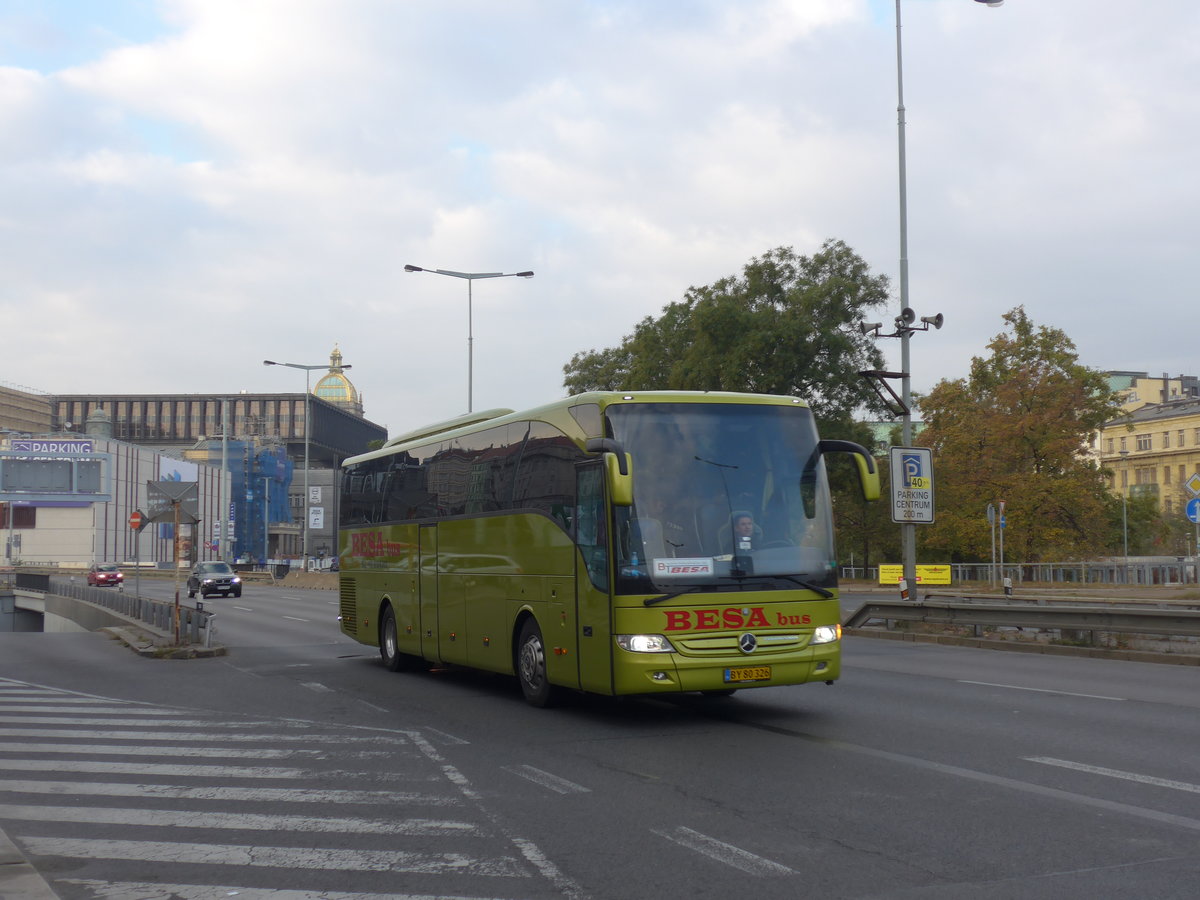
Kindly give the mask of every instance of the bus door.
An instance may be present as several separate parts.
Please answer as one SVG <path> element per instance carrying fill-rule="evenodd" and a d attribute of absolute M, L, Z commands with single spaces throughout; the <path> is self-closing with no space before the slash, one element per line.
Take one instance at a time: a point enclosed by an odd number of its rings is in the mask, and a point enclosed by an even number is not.
<path fill-rule="evenodd" d="M 610 569 L 611 559 L 609 517 L 605 500 L 603 463 L 597 460 L 582 463 L 577 466 L 576 505 L 572 524 L 576 550 L 577 661 L 579 666 L 580 688 L 602 694 L 612 694 L 611 582 Z"/>
<path fill-rule="evenodd" d="M 436 524 L 420 525 L 418 540 L 419 618 L 418 618 L 421 641 L 421 653 L 424 658 L 436 662 L 441 661 L 438 638 L 438 534 Z"/>

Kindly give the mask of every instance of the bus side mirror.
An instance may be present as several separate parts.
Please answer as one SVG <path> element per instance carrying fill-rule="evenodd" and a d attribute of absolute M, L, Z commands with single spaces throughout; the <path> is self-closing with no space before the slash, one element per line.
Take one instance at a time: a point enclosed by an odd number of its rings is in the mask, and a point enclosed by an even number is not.
<path fill-rule="evenodd" d="M 633 485 L 631 456 L 626 453 L 614 453 L 608 452 L 604 456 L 610 495 L 613 506 L 631 507 L 633 503 Z"/>
<path fill-rule="evenodd" d="M 632 461 L 619 442 L 610 438 L 592 438 L 587 441 L 586 450 L 590 453 L 603 453 L 611 500 L 614 506 L 632 506 L 633 500 Z"/>
<path fill-rule="evenodd" d="M 818 451 L 822 453 L 835 452 L 847 452 L 853 455 L 858 472 L 863 499 L 867 501 L 878 501 L 881 492 L 879 472 L 874 459 L 866 449 L 857 443 L 841 440 L 820 440 L 818 444 Z"/>

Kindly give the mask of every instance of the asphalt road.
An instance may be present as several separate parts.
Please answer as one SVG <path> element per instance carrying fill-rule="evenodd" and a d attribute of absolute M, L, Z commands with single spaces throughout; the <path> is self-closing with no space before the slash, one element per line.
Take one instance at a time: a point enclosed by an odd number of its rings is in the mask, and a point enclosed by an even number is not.
<path fill-rule="evenodd" d="M 62 898 L 209 898 L 381 900 L 387 898 L 985 898 L 1194 898 L 1200 894 L 1200 692 L 1194 667 L 1043 656 L 849 637 L 839 684 L 739 692 L 734 698 L 614 699 L 581 696 L 553 711 L 528 708 L 513 680 L 458 670 L 392 675 L 379 666 L 375 652 L 338 634 L 334 593 L 250 585 L 240 599 L 209 599 L 228 657 L 148 661 L 101 635 L 0 635 L 0 826 Z"/>

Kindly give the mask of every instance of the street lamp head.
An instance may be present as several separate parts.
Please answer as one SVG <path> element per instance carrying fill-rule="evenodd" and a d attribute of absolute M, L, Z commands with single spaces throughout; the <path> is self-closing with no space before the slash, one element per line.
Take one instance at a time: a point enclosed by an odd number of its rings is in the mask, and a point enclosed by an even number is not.
<path fill-rule="evenodd" d="M 268 360 L 264 360 L 263 365 L 267 366 L 278 365 L 278 363 L 274 361 Z"/>
<path fill-rule="evenodd" d="M 525 271 L 516 273 L 516 277 L 529 278 L 534 277 L 534 271 Z"/>
<path fill-rule="evenodd" d="M 407 272 L 418 272 L 425 271 L 422 267 L 406 264 L 403 269 Z"/>
<path fill-rule="evenodd" d="M 976 0 L 976 2 L 982 3 L 990 7 L 999 7 L 1003 5 L 1004 0 Z"/>

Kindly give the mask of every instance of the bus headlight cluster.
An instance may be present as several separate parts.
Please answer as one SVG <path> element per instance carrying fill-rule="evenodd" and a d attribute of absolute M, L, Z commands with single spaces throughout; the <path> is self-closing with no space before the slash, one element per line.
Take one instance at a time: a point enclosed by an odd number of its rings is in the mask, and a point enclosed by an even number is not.
<path fill-rule="evenodd" d="M 840 640 L 842 628 L 840 624 L 835 625 L 826 625 L 815 627 L 811 644 L 821 644 L 835 642 Z"/>
<path fill-rule="evenodd" d="M 634 652 L 657 653 L 674 652 L 674 648 L 670 642 L 665 636 L 657 634 L 620 634 L 615 636 L 617 644 L 624 650 Z"/>

